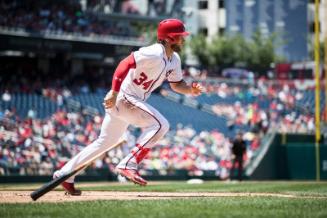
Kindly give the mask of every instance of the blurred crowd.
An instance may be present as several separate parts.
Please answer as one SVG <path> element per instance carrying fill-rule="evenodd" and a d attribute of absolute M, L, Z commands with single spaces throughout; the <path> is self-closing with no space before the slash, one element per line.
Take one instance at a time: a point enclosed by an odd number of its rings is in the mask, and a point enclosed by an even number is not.
<path fill-rule="evenodd" d="M 35 68 L 36 63 L 32 60 L 25 58 L 13 61 L 3 59 L 0 60 L 0 93 L 15 93 L 42 94 L 45 90 L 49 95 L 49 92 L 68 92 L 77 93 L 100 92 L 108 89 L 111 85 L 112 74 L 114 69 L 110 67 L 103 69 L 95 69 L 92 67 L 87 67 L 82 71 L 72 74 L 70 68 L 63 64 L 61 60 L 58 60 L 58 65 L 55 61 L 48 72 Z"/>
<path fill-rule="evenodd" d="M 312 90 L 308 89 L 302 90 L 292 87 L 288 83 L 283 84 L 278 82 L 272 83 L 263 79 L 259 79 L 256 84 L 251 85 L 250 83 L 235 85 L 231 85 L 224 82 L 213 84 L 205 84 L 209 94 L 213 94 L 218 96 L 223 99 L 233 98 L 233 102 L 228 104 L 226 103 L 217 103 L 212 106 L 213 111 L 220 116 L 225 116 L 228 120 L 230 126 L 239 125 L 249 125 L 253 132 L 257 133 L 261 131 L 264 133 L 271 127 L 278 129 L 279 132 L 298 133 L 305 133 L 307 134 L 314 133 L 315 129 L 314 115 L 313 98 L 308 98 L 308 96 L 312 96 Z M 322 119 L 324 119 L 324 113 L 322 113 Z"/>
<path fill-rule="evenodd" d="M 21 174 L 38 175 L 47 175 L 51 174 L 53 170 L 61 166 L 69 158 L 81 150 L 86 145 L 96 139 L 102 120 L 101 115 L 91 117 L 81 112 L 69 112 L 62 110 L 58 111 L 49 118 L 43 120 L 34 118 L 34 119 L 28 117 L 24 119 L 20 118 L 14 111 L 7 110 L 0 113 L 2 122 L 1 126 L 0 141 L 1 146 L 0 151 L 0 166 L 2 173 L 10 173 L 9 169 L 15 173 Z"/>
<path fill-rule="evenodd" d="M 68 33 L 81 34 L 84 36 L 92 36 L 96 35 L 101 36 L 113 36 L 140 37 L 139 31 L 135 27 L 130 21 L 122 19 L 117 20 L 113 19 L 102 19 L 95 13 L 89 13 L 81 8 L 82 6 L 79 1 L 70 1 L 66 2 L 48 1 L 43 2 L 35 1 L 23 1 L 16 0 L 12 1 L 1 1 L 0 6 L 0 27 L 20 28 L 33 33 L 46 32 L 59 34 Z"/>
<path fill-rule="evenodd" d="M 102 119 L 101 115 L 93 116 L 89 116 L 81 112 L 66 111 L 62 110 L 58 111 L 49 118 L 44 120 L 27 118 L 22 120 L 12 111 L 7 110 L 1 113 L 0 156 L 0 174 L 41 175 L 49 175 L 56 169 L 60 168 L 69 158 L 73 156 L 89 143 L 95 140 L 100 130 Z M 144 175 L 150 170 L 158 170 L 162 175 L 166 175 L 180 169 L 187 170 L 190 175 L 202 175 L 204 171 L 210 170 L 217 172 L 217 175 L 225 175 L 230 166 L 231 156 L 230 152 L 231 140 L 227 138 L 221 133 L 215 130 L 209 132 L 205 131 L 198 133 L 190 127 L 179 124 L 176 128 L 171 130 L 167 135 L 154 146 L 149 155 L 143 163 Z M 122 147 L 108 152 L 105 156 L 94 163 L 93 168 L 108 168 L 112 170 L 115 166 L 134 146 L 139 129 L 129 129 L 124 136 L 125 143 Z M 247 158 L 251 157 L 253 151 L 259 147 L 253 139 L 249 144 Z"/>

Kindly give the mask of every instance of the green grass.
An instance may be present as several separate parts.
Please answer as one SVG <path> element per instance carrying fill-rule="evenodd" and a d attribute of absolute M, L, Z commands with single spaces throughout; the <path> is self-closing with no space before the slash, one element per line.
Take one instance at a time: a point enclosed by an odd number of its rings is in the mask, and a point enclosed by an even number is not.
<path fill-rule="evenodd" d="M 93 187 L 89 188 L 80 188 L 83 190 L 124 191 L 145 191 L 168 192 L 237 192 L 243 192 L 258 193 L 262 192 L 267 193 L 292 194 L 303 196 L 327 196 L 327 182 L 246 182 L 238 183 L 228 182 L 206 182 L 203 184 L 187 184 L 184 182 L 172 182 L 168 183 L 150 185 L 145 187 L 141 187 L 133 185 L 121 185 L 113 186 L 109 185 Z"/>
<path fill-rule="evenodd" d="M 295 198 L 273 197 L 219 197 L 215 198 L 209 197 L 178 199 L 152 200 L 109 200 L 78 202 L 47 203 L 5 204 L 0 204 L 0 217 L 76 217 L 80 218 L 85 217 L 97 218 L 106 217 L 120 217 L 129 218 L 156 217 L 154 218 L 169 217 L 187 218 L 196 217 L 294 217 L 327 217 L 327 182 L 245 182 L 241 183 L 207 182 L 200 184 L 189 185 L 184 182 L 170 182 L 168 183 L 155 183 L 146 187 L 140 187 L 133 185 L 104 184 L 103 186 L 93 187 L 82 187 L 82 190 L 127 191 L 147 191 L 170 192 L 233 192 L 268 193 L 291 194 L 296 196 Z M 8 186 L 0 185 L 0 190 L 9 190 L 13 187 L 27 190 L 22 186 Z M 38 186 L 33 185 L 31 189 Z"/>
<path fill-rule="evenodd" d="M 183 199 L 177 200 L 155 200 L 151 201 L 147 200 L 143 201 L 101 201 L 70 203 L 44 204 L 9 204 L 0 206 L 1 217 L 86 217 L 126 217 L 130 218 L 135 217 L 178 217 L 182 218 L 197 217 L 327 217 L 326 200 L 292 199 L 265 197 L 255 197 L 251 198 L 243 197 L 226 197 L 224 198 L 217 198 L 191 199 L 187 200 Z"/>

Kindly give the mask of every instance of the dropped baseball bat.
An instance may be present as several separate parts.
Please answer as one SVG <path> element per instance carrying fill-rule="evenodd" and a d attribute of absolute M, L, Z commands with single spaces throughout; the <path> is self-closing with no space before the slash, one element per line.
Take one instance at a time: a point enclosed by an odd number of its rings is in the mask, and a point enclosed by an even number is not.
<path fill-rule="evenodd" d="M 126 141 L 122 141 L 113 145 L 105 151 L 95 156 L 87 162 L 83 164 L 82 164 L 72 171 L 57 178 L 56 178 L 49 182 L 45 184 L 41 187 L 30 194 L 31 198 L 35 201 L 42 196 L 52 190 L 60 184 L 69 178 L 85 168 L 105 153 L 123 144 Z"/>

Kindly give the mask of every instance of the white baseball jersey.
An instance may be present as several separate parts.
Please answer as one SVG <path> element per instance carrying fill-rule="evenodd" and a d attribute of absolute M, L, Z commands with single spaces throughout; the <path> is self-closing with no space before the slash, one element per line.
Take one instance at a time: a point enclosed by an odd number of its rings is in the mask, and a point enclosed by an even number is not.
<path fill-rule="evenodd" d="M 136 66 L 136 69 L 130 69 L 128 73 L 121 86 L 120 90 L 122 93 L 134 96 L 142 100 L 146 100 L 150 96 L 151 92 L 161 85 L 166 79 L 170 82 L 180 82 L 182 79 L 181 61 L 179 56 L 175 51 L 172 56 L 169 60 L 166 55 L 164 45 L 157 43 L 150 46 L 141 48 L 137 51 L 133 53 L 134 58 Z"/>

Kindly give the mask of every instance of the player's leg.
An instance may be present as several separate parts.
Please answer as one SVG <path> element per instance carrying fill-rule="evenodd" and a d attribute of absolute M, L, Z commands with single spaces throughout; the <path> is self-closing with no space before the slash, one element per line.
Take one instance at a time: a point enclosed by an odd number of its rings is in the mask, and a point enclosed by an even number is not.
<path fill-rule="evenodd" d="M 120 138 L 126 130 L 128 126 L 128 124 L 114 115 L 106 114 L 101 127 L 101 131 L 99 136 L 94 142 L 87 146 L 80 152 L 69 161 L 58 171 L 54 172 L 54 177 L 57 177 L 72 171 L 78 166 L 84 163 L 89 161 L 94 156 L 104 152 L 111 146 L 118 142 Z M 73 185 L 75 176 L 71 177 L 62 184 L 67 191 L 73 193 L 74 187 Z"/>
<path fill-rule="evenodd" d="M 237 163 L 236 159 L 237 161 L 237 157 L 235 156 L 232 161 L 232 166 L 230 172 L 230 180 L 233 180 L 234 178 L 234 174 L 236 166 L 236 161 Z"/>
<path fill-rule="evenodd" d="M 242 181 L 243 173 L 243 158 L 241 155 L 239 158 L 238 165 L 239 163 L 238 170 L 238 180 L 241 181 Z"/>
<path fill-rule="evenodd" d="M 169 124 L 167 120 L 154 108 L 145 102 L 134 99 L 130 97 L 125 97 L 127 98 L 121 103 L 127 105 L 120 108 L 120 112 L 125 113 L 124 119 L 128 119 L 129 123 L 142 128 L 142 133 L 138 139 L 136 146 L 132 150 L 117 166 L 117 171 L 122 174 L 126 177 L 135 182 L 141 185 L 145 185 L 146 181 L 141 177 L 137 174 L 138 165 L 144 158 L 154 144 L 156 142 L 162 137 L 166 134 L 169 129 Z M 133 175 L 135 175 L 135 179 L 134 181 Z"/>

